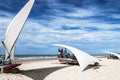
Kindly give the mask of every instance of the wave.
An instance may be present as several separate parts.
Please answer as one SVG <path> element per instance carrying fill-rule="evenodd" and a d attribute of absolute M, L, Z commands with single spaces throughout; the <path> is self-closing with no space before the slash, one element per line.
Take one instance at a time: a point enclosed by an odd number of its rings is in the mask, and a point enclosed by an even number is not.
<path fill-rule="evenodd" d="M 15 61 L 21 61 L 34 60 L 44 60 L 57 59 L 57 56 L 16 56 L 15 59 Z"/>

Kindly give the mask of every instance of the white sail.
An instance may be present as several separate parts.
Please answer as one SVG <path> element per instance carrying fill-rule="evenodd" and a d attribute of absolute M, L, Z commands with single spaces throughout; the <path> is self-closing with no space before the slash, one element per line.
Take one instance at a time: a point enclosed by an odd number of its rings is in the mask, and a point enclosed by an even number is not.
<path fill-rule="evenodd" d="M 76 57 L 81 69 L 82 72 L 88 65 L 92 63 L 100 61 L 98 59 L 82 51 L 76 48 L 70 46 L 59 44 L 53 44 L 56 46 L 64 47 L 70 50 L 75 56 Z"/>
<path fill-rule="evenodd" d="M 117 56 L 120 60 L 120 55 L 116 53 L 112 52 L 105 52 L 105 53 Z"/>
<path fill-rule="evenodd" d="M 10 24 L 6 32 L 5 37 L 5 38 L 2 43 L 3 43 L 3 44 L 7 51 L 6 55 L 10 54 L 8 55 L 10 55 L 14 46 L 16 42 L 23 27 L 30 12 L 34 2 L 34 0 L 29 0 L 26 5 L 22 8 L 14 18 Z"/>
<path fill-rule="evenodd" d="M 14 56 L 15 50 L 15 46 L 14 46 L 11 52 L 10 58 L 12 62 L 13 60 L 14 62 Z"/>

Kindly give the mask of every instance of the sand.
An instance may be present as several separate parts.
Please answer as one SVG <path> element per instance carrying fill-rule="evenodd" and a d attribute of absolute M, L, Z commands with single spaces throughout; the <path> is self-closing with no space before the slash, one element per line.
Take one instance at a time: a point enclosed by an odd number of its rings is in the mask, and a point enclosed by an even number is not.
<path fill-rule="evenodd" d="M 0 80 L 44 80 L 45 77 L 55 71 L 59 69 L 67 67 L 69 65 L 63 64 L 61 64 L 57 61 L 59 60 L 42 60 L 38 61 L 26 61 L 22 62 L 22 65 L 18 67 L 20 71 L 19 73 L 13 73 L 11 72 L 7 73 L 9 72 L 1 74 L 0 75 Z"/>
<path fill-rule="evenodd" d="M 120 60 L 115 60 L 102 58 L 101 60 L 103 60 L 99 62 L 101 66 L 97 69 L 93 68 L 94 67 L 89 68 L 83 72 L 81 72 L 79 66 L 72 66 L 56 71 L 47 76 L 44 80 L 120 80 L 120 75 L 119 77 L 120 71 Z"/>
<path fill-rule="evenodd" d="M 0 80 L 120 80 L 120 75 L 119 77 L 120 71 L 120 60 L 115 60 L 111 59 L 101 58 L 102 61 L 98 62 L 100 63 L 100 67 L 96 69 L 95 67 L 90 67 L 92 66 L 87 67 L 87 69 L 86 70 L 82 72 L 80 71 L 80 67 L 77 65 L 68 66 L 67 64 L 58 64 L 60 63 L 56 60 L 49 60 L 39 61 L 35 61 L 23 62 L 23 64 L 17 68 L 21 69 L 20 70 L 20 73 L 15 74 L 11 73 L 4 73 L 1 75 L 0 76 Z"/>

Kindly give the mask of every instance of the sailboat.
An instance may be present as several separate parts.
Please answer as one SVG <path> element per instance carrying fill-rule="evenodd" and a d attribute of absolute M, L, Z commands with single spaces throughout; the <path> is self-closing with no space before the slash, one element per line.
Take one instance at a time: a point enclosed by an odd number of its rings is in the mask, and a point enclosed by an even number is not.
<path fill-rule="evenodd" d="M 3 39 L 2 43 L 5 49 L 5 54 L 4 58 L 1 62 L 0 67 L 2 66 L 3 69 L 11 69 L 16 67 L 22 64 L 20 63 L 13 63 L 14 61 L 14 53 L 15 45 L 20 34 L 23 28 L 25 23 L 32 8 L 35 0 L 29 0 L 25 5 L 18 13 L 11 22 L 7 29 L 4 40 Z"/>
<path fill-rule="evenodd" d="M 110 55 L 106 58 L 111 59 L 120 59 L 120 55 L 116 53 L 112 52 L 104 52 Z"/>
<path fill-rule="evenodd" d="M 97 58 L 92 56 L 81 50 L 71 46 L 60 44 L 52 44 L 55 46 L 64 47 L 70 50 L 75 56 L 77 60 L 79 65 L 80 65 L 81 71 L 84 71 L 87 67 L 89 64 L 94 63 L 94 65 L 98 66 L 99 65 L 98 61 L 99 63 L 99 59 L 97 59 Z M 67 63 L 69 61 L 70 62 L 72 61 L 68 60 L 67 59 Z"/>

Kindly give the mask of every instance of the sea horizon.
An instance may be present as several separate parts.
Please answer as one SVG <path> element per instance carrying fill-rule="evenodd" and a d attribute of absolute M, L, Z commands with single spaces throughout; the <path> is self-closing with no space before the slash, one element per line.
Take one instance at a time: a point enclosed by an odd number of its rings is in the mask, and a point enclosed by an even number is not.
<path fill-rule="evenodd" d="M 34 55 L 29 54 L 25 55 L 15 55 L 15 61 L 23 61 L 36 60 L 43 60 L 56 59 L 57 57 L 57 55 Z M 5 55 L 0 55 L 0 57 L 4 56 Z"/>
<path fill-rule="evenodd" d="M 36 55 L 27 54 L 23 55 L 24 54 L 16 54 L 15 57 L 15 61 L 29 61 L 42 60 L 48 60 L 57 59 L 57 54 L 55 55 L 51 54 L 53 55 L 46 54 L 48 55 L 44 54 L 46 55 L 41 54 L 43 55 L 39 54 L 39 55 L 34 54 Z M 100 53 L 102 54 L 91 54 L 89 55 L 96 56 L 107 56 L 107 54 Z M 0 57 L 4 56 L 5 55 L 0 55 Z"/>

